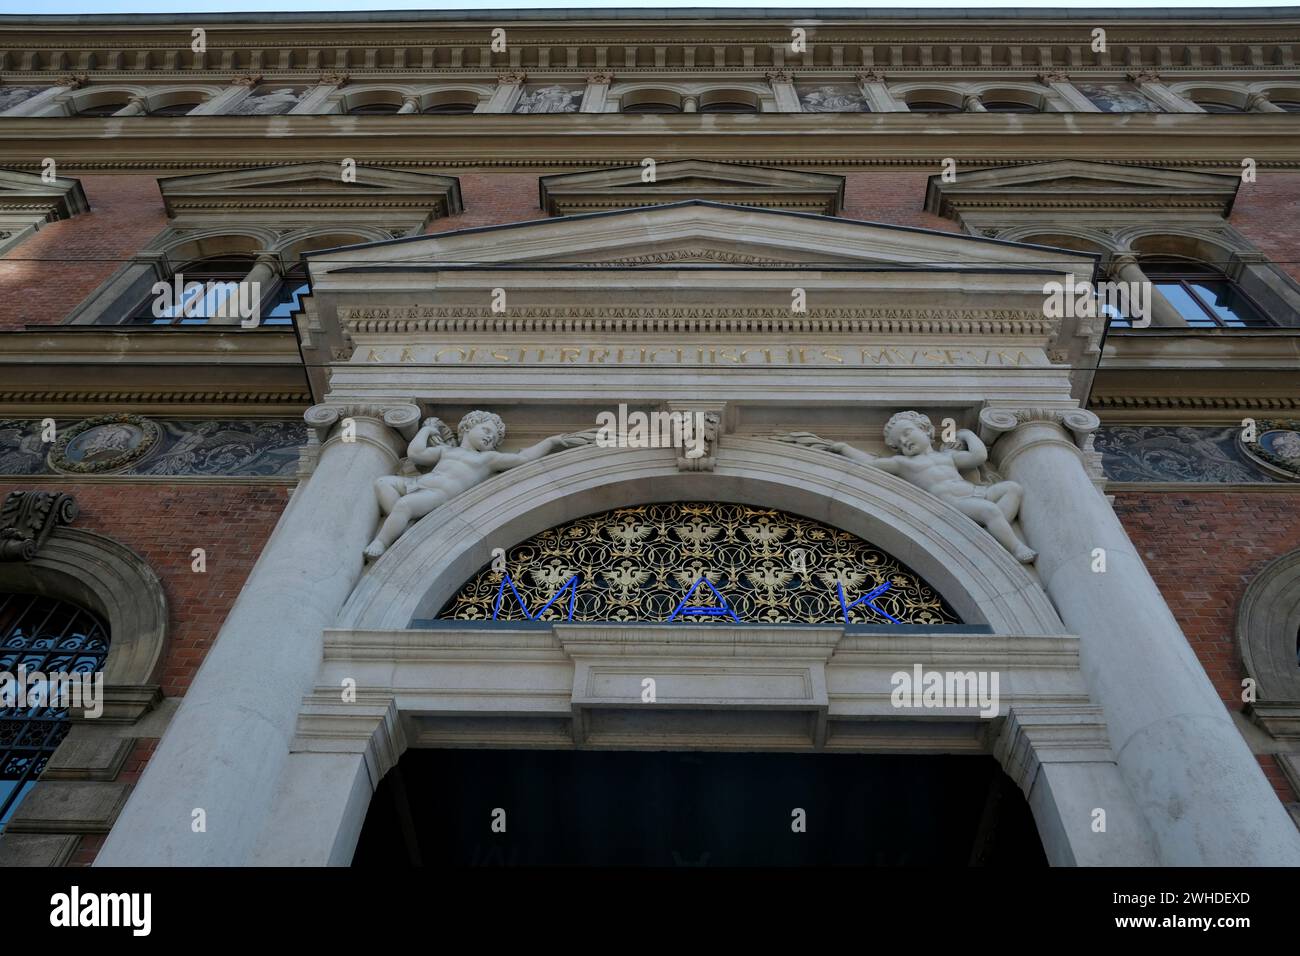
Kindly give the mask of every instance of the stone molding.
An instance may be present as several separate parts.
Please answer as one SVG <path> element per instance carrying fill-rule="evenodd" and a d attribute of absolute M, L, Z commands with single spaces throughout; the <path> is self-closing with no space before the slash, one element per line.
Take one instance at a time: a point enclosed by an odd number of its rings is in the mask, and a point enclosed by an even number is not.
<path fill-rule="evenodd" d="M 1295 664 L 1295 640 L 1300 627 L 1300 550 L 1295 550 L 1270 561 L 1251 580 L 1241 597 L 1236 617 L 1236 634 L 1246 675 L 1257 680 L 1257 704 L 1247 705 L 1253 720 L 1269 729 L 1270 718 L 1290 708 L 1300 707 L 1300 669 Z M 1297 714 L 1293 711 L 1287 719 L 1294 729 Z"/>
<path fill-rule="evenodd" d="M 511 543 L 590 512 L 589 499 L 596 494 L 605 506 L 697 497 L 778 507 L 841 527 L 898 556 L 935 587 L 965 620 L 1007 632 L 1060 633 L 1059 619 L 1033 578 L 982 529 L 948 504 L 896 477 L 872 473 L 836 456 L 768 440 L 727 435 L 713 472 L 678 472 L 674 449 L 572 449 L 511 470 L 460 495 L 449 506 L 452 515 L 416 523 L 371 567 L 345 605 L 339 617 L 341 627 L 376 628 L 405 627 L 412 618 L 433 616 L 451 594 L 491 559 L 490 548 Z"/>

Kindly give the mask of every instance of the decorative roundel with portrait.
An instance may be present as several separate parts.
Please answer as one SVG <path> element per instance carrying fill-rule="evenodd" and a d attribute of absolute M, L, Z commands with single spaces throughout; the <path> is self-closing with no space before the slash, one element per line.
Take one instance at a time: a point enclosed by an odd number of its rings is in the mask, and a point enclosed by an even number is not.
<path fill-rule="evenodd" d="M 1243 453 L 1253 462 L 1271 474 L 1292 480 L 1300 480 L 1300 422 L 1284 420 L 1261 420 L 1255 423 L 1255 440 L 1247 441 L 1240 435 L 1239 440 Z"/>
<path fill-rule="evenodd" d="M 118 414 L 83 420 L 61 431 L 48 457 L 48 465 L 56 471 L 72 474 L 102 474 L 115 472 L 128 467 L 146 455 L 156 444 L 160 436 L 160 430 L 156 424 L 140 416 L 125 414 Z"/>

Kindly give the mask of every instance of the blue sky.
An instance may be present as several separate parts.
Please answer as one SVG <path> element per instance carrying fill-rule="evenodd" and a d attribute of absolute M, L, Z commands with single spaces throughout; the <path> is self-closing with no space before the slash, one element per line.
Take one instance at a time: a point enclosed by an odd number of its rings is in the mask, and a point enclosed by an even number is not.
<path fill-rule="evenodd" d="M 588 0 L 454 0 L 450 2 L 431 2 L 427 0 L 0 0 L 0 13 L 19 14 L 264 12 L 277 11 L 521 9 L 555 9 L 646 8 L 658 11 L 684 7 L 758 7 L 763 5 L 782 8 L 915 8 L 930 9 L 959 8 L 1078 8 L 1223 7 L 1270 6 L 1275 4 L 1238 0 L 1061 0 L 1057 2 L 1028 2 L 1024 0 L 985 0 L 964 4 L 950 0 L 861 0 L 852 4 L 823 0 L 788 0 L 763 4 L 750 0 L 613 0 L 599 3 Z"/>

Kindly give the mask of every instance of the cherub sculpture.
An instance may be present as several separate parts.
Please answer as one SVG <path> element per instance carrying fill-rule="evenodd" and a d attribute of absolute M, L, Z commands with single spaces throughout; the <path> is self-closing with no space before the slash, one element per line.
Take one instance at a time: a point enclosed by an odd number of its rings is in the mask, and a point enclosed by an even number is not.
<path fill-rule="evenodd" d="M 505 425 L 499 415 L 477 409 L 465 415 L 458 424 L 455 444 L 450 429 L 437 418 L 426 419 L 407 447 L 410 463 L 431 470 L 413 477 L 398 475 L 384 476 L 375 481 L 375 490 L 384 519 L 376 536 L 363 552 L 367 559 L 378 558 L 415 521 L 496 473 L 539 459 L 553 452 L 595 442 L 595 430 L 549 437 L 517 453 L 496 452 L 505 435 Z"/>
<path fill-rule="evenodd" d="M 991 485 L 975 484 L 963 478 L 958 471 L 980 467 L 988 460 L 987 448 L 977 435 L 964 428 L 955 434 L 966 446 L 965 450 L 934 449 L 934 426 L 926 415 L 913 411 L 903 411 L 892 416 L 882 429 L 886 445 L 902 453 L 891 457 L 879 458 L 843 442 L 830 442 L 808 432 L 798 432 L 782 435 L 777 439 L 844 455 L 852 460 L 897 476 L 947 501 L 989 531 L 996 540 L 1020 562 L 1030 564 L 1038 555 L 1021 540 L 1011 525 L 1018 513 L 1023 494 L 1021 486 L 1013 481 L 1001 481 Z"/>

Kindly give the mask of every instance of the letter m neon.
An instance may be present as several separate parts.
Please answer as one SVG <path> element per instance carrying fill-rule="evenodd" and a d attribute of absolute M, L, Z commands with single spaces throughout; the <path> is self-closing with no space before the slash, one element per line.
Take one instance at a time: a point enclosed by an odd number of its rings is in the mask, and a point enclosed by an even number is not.
<path fill-rule="evenodd" d="M 518 604 L 528 620 L 538 620 L 565 591 L 569 591 L 569 598 L 565 620 L 572 621 L 580 575 L 575 572 L 535 615 L 530 612 L 524 600 L 518 591 L 510 575 L 505 573 L 494 602 L 492 620 L 498 620 L 498 614 L 504 598 L 505 590 L 508 585 Z"/>

